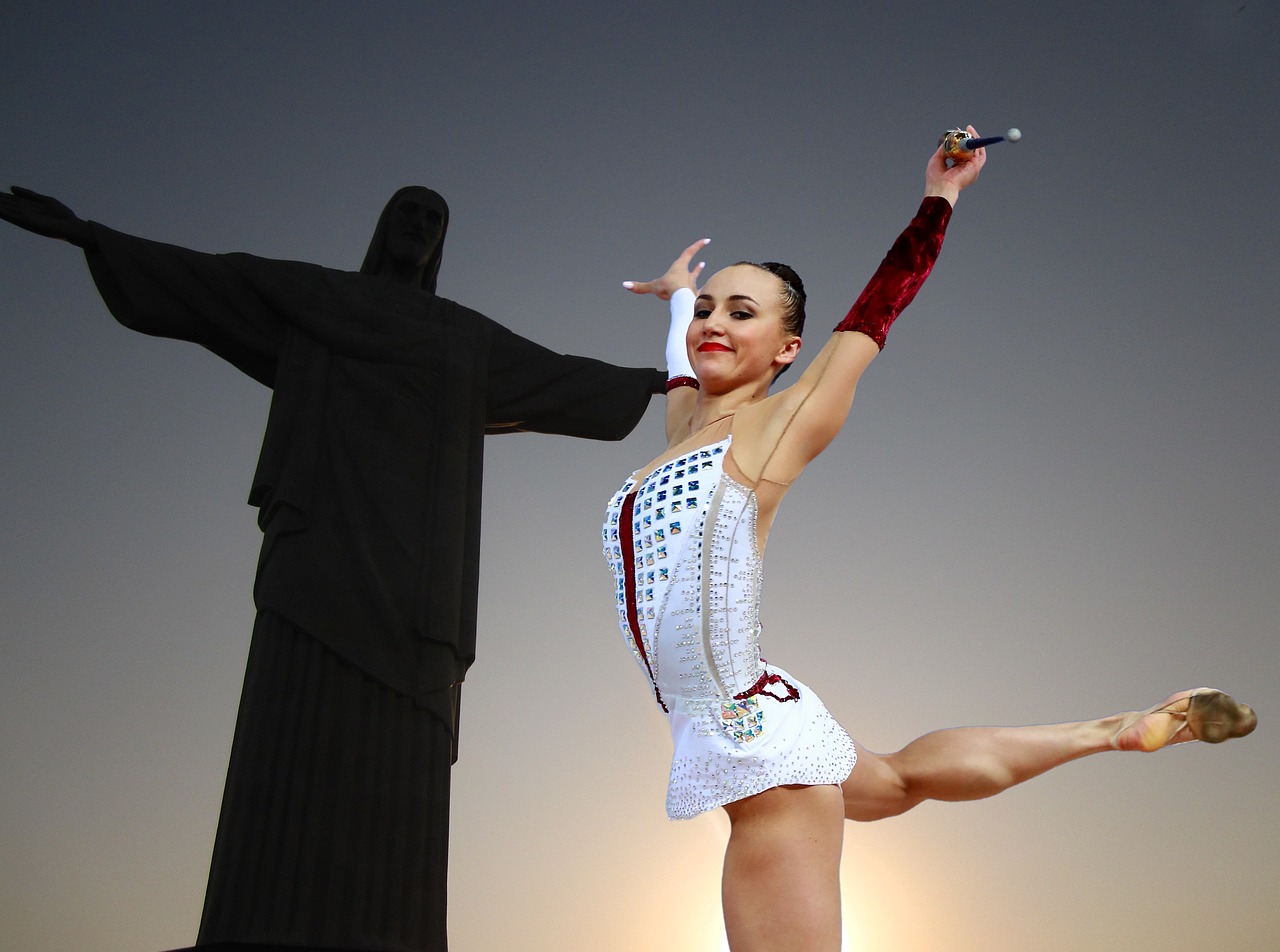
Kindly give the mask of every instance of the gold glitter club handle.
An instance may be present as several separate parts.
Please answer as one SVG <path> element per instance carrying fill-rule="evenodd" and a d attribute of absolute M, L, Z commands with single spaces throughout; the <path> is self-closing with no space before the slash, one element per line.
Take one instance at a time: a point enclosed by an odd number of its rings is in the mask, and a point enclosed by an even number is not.
<path fill-rule="evenodd" d="M 1017 142 L 1023 136 L 1018 128 L 1011 128 L 1003 135 L 978 138 L 970 137 L 964 129 L 954 128 L 944 133 L 939 142 L 947 158 L 956 163 L 966 161 L 972 157 L 976 149 L 1004 141 Z"/>

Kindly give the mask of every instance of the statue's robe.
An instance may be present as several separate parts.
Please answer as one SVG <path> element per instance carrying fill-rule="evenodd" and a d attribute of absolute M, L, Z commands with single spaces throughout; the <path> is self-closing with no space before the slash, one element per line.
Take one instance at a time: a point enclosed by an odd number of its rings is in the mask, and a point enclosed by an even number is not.
<path fill-rule="evenodd" d="M 460 304 L 386 278 L 240 254 L 210 255 L 128 236 L 94 224 L 95 248 L 86 254 L 95 283 L 115 318 L 135 331 L 199 343 L 275 391 L 249 502 L 257 507 L 264 537 L 255 584 L 256 621 L 198 943 L 251 942 L 355 948 L 444 950 L 449 767 L 455 755 L 459 688 L 475 652 L 483 439 L 485 432 L 523 430 L 620 440 L 635 426 L 661 379 L 653 369 L 625 368 L 548 351 Z"/>

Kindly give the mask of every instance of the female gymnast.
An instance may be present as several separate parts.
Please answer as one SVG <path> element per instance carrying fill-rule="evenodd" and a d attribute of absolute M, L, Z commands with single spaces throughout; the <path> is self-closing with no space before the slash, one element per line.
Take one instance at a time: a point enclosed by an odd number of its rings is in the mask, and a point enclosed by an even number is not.
<path fill-rule="evenodd" d="M 866 821 L 898 815 L 927 799 L 957 801 L 988 797 L 1071 760 L 1110 749 L 1150 751 L 1192 740 L 1216 742 L 1250 733 L 1257 721 L 1251 709 L 1218 690 L 1181 690 L 1152 708 L 1081 722 L 1019 727 L 964 727 L 926 734 L 893 754 L 877 754 L 853 742 L 803 682 L 759 656 L 759 601 L 762 553 L 778 505 L 804 467 L 831 442 L 848 416 L 858 379 L 884 344 L 886 331 L 930 273 L 959 192 L 976 180 L 987 156 L 982 148 L 969 160 L 950 165 L 940 149 L 928 160 L 924 201 L 844 320 L 794 385 L 769 395 L 772 380 L 795 360 L 801 345 L 805 292 L 798 276 L 786 265 L 737 263 L 713 275 L 699 291 L 695 284 L 703 265 L 689 266 L 706 241 L 691 244 L 660 279 L 624 286 L 671 301 L 665 453 L 630 476 L 608 506 L 604 534 L 605 555 L 615 575 L 620 628 L 670 723 L 675 746 L 666 807 L 673 820 L 723 807 L 732 821 L 721 884 L 725 923 L 732 952 L 778 949 L 781 936 L 788 950 L 839 950 L 841 938 L 838 867 L 845 819 Z"/>

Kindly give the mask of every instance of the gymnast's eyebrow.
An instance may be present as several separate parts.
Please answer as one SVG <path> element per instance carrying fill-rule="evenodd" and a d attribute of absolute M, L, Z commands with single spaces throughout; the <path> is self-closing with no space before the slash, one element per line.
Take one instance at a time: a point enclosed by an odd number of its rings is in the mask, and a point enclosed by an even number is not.
<path fill-rule="evenodd" d="M 725 300 L 730 301 L 747 301 L 758 306 L 758 302 L 754 299 L 747 295 L 740 294 L 731 295 Z M 716 299 L 705 293 L 698 295 L 697 300 L 705 299 L 714 301 Z"/>

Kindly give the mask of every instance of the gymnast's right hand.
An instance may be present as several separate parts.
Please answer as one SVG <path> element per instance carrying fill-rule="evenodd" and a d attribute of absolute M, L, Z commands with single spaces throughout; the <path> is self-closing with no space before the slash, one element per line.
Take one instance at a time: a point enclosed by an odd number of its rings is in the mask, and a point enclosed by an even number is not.
<path fill-rule="evenodd" d="M 705 266 L 705 262 L 700 262 L 691 269 L 690 263 L 695 255 L 709 243 L 710 239 L 700 239 L 686 248 L 671 265 L 665 274 L 653 280 L 644 282 L 627 281 L 623 282 L 623 287 L 637 294 L 653 294 L 663 300 L 669 300 L 676 290 L 687 288 L 697 292 L 696 280 Z"/>
<path fill-rule="evenodd" d="M 23 188 L 12 186 L 10 192 L 0 192 L 0 218 L 36 234 L 69 242 L 83 248 L 89 247 L 92 242 L 92 234 L 88 223 L 78 218 L 70 208 L 54 198 Z"/>

